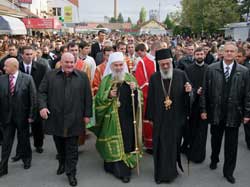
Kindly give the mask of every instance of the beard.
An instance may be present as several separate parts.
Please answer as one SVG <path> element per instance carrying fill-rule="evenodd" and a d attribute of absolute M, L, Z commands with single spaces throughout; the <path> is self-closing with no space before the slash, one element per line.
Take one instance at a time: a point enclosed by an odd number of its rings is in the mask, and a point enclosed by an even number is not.
<path fill-rule="evenodd" d="M 202 64 L 204 61 L 204 59 L 203 58 L 200 58 L 196 59 L 196 61 L 198 64 Z"/>
<path fill-rule="evenodd" d="M 125 77 L 125 72 L 124 71 L 120 72 L 118 72 L 112 71 L 112 79 L 116 80 L 117 81 L 122 81 L 120 82 L 124 81 Z"/>
<path fill-rule="evenodd" d="M 163 79 L 172 79 L 173 75 L 173 67 L 171 67 L 167 70 L 162 70 L 160 67 L 160 71 L 162 78 Z"/>

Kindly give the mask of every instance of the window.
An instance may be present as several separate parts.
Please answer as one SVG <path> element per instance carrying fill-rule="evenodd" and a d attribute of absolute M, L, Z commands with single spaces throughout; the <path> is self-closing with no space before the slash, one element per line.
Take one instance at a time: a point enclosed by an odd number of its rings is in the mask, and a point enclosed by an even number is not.
<path fill-rule="evenodd" d="M 61 10 L 61 8 L 54 7 L 53 9 L 52 7 L 53 15 L 54 16 L 61 16 L 62 15 Z"/>

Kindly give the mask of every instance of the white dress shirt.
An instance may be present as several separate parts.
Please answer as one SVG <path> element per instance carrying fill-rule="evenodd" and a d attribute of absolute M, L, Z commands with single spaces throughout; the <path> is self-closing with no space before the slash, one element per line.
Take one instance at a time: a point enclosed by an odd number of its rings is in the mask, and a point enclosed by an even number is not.
<path fill-rule="evenodd" d="M 234 63 L 232 63 L 229 65 L 227 65 L 223 60 L 223 65 L 224 73 L 224 75 L 227 70 L 226 66 L 227 67 L 229 67 L 229 77 L 231 74 Z"/>
<path fill-rule="evenodd" d="M 24 65 L 24 70 L 26 74 L 27 70 L 27 67 L 29 67 L 29 74 L 31 74 L 32 64 L 33 63 L 27 64 L 23 63 Z"/>

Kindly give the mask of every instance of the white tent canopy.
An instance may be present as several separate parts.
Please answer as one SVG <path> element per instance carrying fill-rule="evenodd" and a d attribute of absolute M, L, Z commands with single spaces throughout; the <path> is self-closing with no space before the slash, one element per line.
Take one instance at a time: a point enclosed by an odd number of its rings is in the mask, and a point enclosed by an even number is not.
<path fill-rule="evenodd" d="M 7 16 L 2 16 L 4 15 L 0 16 L 0 34 L 4 34 L 17 35 L 26 35 L 27 33 L 26 27 L 25 26 L 23 22 L 18 18 Z"/>

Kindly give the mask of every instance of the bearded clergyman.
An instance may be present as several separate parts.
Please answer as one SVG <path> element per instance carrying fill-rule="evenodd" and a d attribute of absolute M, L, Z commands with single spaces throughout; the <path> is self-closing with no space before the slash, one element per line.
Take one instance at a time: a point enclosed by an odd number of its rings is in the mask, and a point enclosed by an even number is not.
<path fill-rule="evenodd" d="M 188 102 L 192 92 L 192 87 L 189 83 L 186 74 L 182 71 L 177 69 L 173 69 L 171 51 L 168 49 L 162 49 L 156 52 L 156 61 L 159 65 L 160 71 L 153 74 L 150 79 L 147 105 L 146 118 L 152 122 L 153 126 L 153 142 L 154 174 L 155 182 L 158 184 L 166 182 L 171 182 L 178 176 L 177 163 L 182 170 L 180 159 L 180 146 L 182 133 L 181 133 L 186 121 Z"/>
<path fill-rule="evenodd" d="M 119 52 L 111 53 L 106 67 L 103 78 L 95 98 L 95 102 L 96 126 L 91 129 L 97 135 L 96 147 L 104 161 L 104 170 L 109 173 L 122 180 L 122 182 L 126 183 L 130 181 L 131 169 L 138 165 L 142 138 L 140 122 L 142 118 L 141 107 L 141 103 L 142 95 L 138 87 L 136 79 L 132 75 L 128 73 L 127 65 L 124 61 L 123 53 Z"/>

